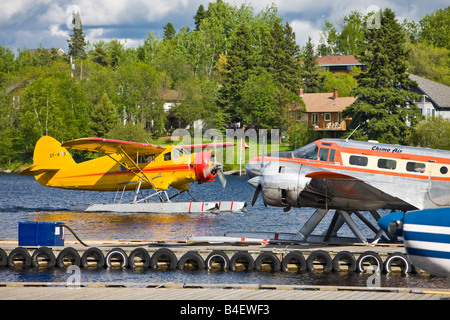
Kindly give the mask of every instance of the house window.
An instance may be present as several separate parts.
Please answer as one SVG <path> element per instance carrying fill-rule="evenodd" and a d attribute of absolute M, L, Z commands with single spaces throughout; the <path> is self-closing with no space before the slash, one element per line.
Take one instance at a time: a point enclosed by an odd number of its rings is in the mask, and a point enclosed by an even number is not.
<path fill-rule="evenodd" d="M 331 121 L 331 113 L 325 113 L 324 116 L 324 121 Z"/>
<path fill-rule="evenodd" d="M 311 119 L 312 125 L 318 125 L 318 113 L 312 113 L 311 115 Z"/>

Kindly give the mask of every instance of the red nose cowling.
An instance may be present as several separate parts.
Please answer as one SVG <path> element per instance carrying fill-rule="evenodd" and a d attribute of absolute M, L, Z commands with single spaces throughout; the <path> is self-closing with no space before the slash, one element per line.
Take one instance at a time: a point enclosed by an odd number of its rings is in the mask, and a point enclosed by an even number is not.
<path fill-rule="evenodd" d="M 209 168 L 209 164 L 210 158 L 212 154 L 211 152 L 201 152 L 196 154 L 194 161 L 195 165 L 195 171 L 197 176 L 199 180 L 203 183 L 214 181 L 216 174 L 213 175 L 208 169 Z"/>

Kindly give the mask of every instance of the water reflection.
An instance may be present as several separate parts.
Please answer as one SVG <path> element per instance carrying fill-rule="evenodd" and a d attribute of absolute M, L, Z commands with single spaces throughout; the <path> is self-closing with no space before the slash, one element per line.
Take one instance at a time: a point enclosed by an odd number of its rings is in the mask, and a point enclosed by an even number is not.
<path fill-rule="evenodd" d="M 32 214 L 31 219 L 36 221 L 51 222 L 63 222 L 72 228 L 76 232 L 78 236 L 88 239 L 119 239 L 142 240 L 176 240 L 185 239 L 194 234 L 198 235 L 202 230 L 209 231 L 213 228 L 216 217 L 211 214 L 159 214 L 93 213 L 62 211 L 45 211 Z"/>

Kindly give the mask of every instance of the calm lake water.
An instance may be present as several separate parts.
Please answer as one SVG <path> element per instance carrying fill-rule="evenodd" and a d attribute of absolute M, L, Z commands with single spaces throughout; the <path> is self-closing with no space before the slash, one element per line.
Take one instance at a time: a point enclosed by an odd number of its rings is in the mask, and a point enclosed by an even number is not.
<path fill-rule="evenodd" d="M 227 176 L 227 186 L 224 190 L 218 181 L 202 185 L 192 184 L 192 193 L 198 200 L 211 201 L 217 200 L 244 201 L 249 205 L 246 213 L 192 214 L 139 214 L 117 213 L 83 213 L 70 211 L 70 206 L 77 204 L 112 203 L 116 192 L 91 192 L 56 189 L 40 186 L 34 178 L 11 174 L 0 174 L 0 239 L 16 239 L 18 235 L 18 221 L 44 221 L 63 222 L 73 229 L 83 241 L 96 240 L 184 240 L 192 236 L 220 236 L 229 231 L 248 231 L 297 232 L 315 210 L 310 208 L 294 209 L 286 213 L 280 208 L 265 207 L 260 198 L 253 208 L 250 204 L 254 190 L 247 182 L 247 177 Z M 354 273 L 345 274 L 316 272 L 296 273 L 278 272 L 274 273 L 253 271 L 247 272 L 169 271 L 155 271 L 151 270 L 137 271 L 128 269 L 120 270 L 82 270 L 82 282 L 113 282 L 158 283 L 171 282 L 186 283 L 271 284 L 312 285 L 317 284 L 326 285 L 365 286 L 369 275 Z M 20 270 L 3 267 L 0 271 L 0 282 L 14 281 L 65 282 L 69 276 L 65 271 L 55 268 L 51 270 L 31 269 Z M 383 275 L 381 277 L 381 286 L 394 287 L 450 288 L 450 283 L 448 279 L 426 275 Z M 333 215 L 329 213 L 319 226 L 316 232 L 321 233 L 325 231 Z M 348 227 L 343 227 L 339 235 L 346 236 L 352 235 Z M 178 201 L 189 201 L 191 197 L 183 195 L 178 197 Z M 362 228 L 367 237 L 374 236 L 368 228 Z M 70 240 L 75 238 L 67 231 L 65 239 Z"/>

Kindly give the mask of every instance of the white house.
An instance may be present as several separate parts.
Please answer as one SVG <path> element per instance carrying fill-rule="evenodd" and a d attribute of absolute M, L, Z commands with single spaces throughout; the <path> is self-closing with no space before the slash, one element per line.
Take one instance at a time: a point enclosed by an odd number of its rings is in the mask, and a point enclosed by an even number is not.
<path fill-rule="evenodd" d="M 444 118 L 450 118 L 450 86 L 442 84 L 411 74 L 409 75 L 409 79 L 417 82 L 417 87 L 412 88 L 412 92 L 413 91 L 421 95 L 421 99 L 415 101 L 422 114 L 427 117 L 436 116 L 441 116 Z"/>

